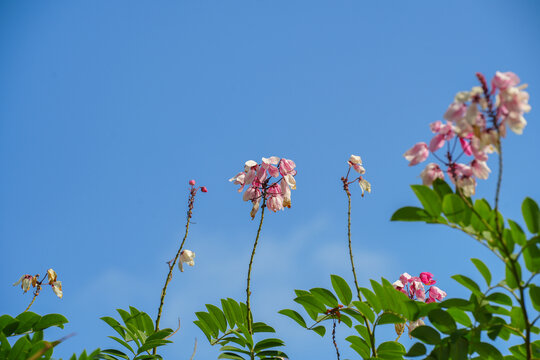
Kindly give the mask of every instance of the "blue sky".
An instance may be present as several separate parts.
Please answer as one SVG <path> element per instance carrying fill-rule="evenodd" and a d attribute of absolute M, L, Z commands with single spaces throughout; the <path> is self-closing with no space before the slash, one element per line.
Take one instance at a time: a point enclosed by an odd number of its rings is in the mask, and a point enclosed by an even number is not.
<path fill-rule="evenodd" d="M 58 272 L 65 294 L 61 301 L 45 291 L 31 308 L 38 313 L 61 312 L 71 320 L 65 331 L 50 331 L 50 338 L 75 331 L 77 335 L 57 348 L 58 358 L 86 349 L 113 347 L 111 332 L 99 318 L 132 305 L 155 316 L 168 260 L 174 256 L 184 229 L 189 178 L 210 189 L 197 197 L 187 248 L 196 252 L 196 266 L 174 274 L 161 325 L 174 327 L 179 316 L 183 326 L 163 355 L 167 358 L 189 358 L 195 337 L 199 340 L 197 359 L 217 358 L 217 348 L 211 348 L 192 322 L 205 303 L 217 303 L 223 296 L 244 300 L 247 265 L 257 223 L 250 220 L 249 209 L 228 179 L 242 169 L 244 161 L 274 155 L 295 160 L 298 171 L 292 209 L 267 216 L 254 266 L 253 305 L 255 318 L 274 325 L 286 342 L 292 360 L 334 357 L 330 339 L 306 332 L 275 312 L 294 305 L 293 290 L 330 285 L 329 274 L 339 274 L 351 281 L 346 248 L 346 198 L 339 183 L 350 154 L 361 154 L 374 192 L 361 200 L 359 190 L 353 193 L 353 245 L 362 285 L 372 278 L 395 279 L 403 272 L 431 271 L 451 297 L 467 295 L 449 276 L 460 272 L 477 277 L 468 259 L 476 256 L 496 265 L 494 258 L 472 240 L 442 227 L 388 222 L 396 208 L 416 203 L 408 184 L 419 182 L 420 167 L 408 167 L 401 154 L 416 142 L 430 140 L 429 122 L 440 119 L 456 92 L 476 86 L 474 73 L 480 71 L 491 77 L 496 70 L 516 72 L 529 87 L 531 110 L 523 136 L 510 133 L 505 142 L 505 174 L 501 207 L 505 215 L 518 220 L 521 200 L 527 195 L 540 200 L 537 160 L 540 150 L 539 100 L 540 6 L 535 1 L 373 2 L 347 1 L 112 1 L 1 1 L 0 6 L 0 230 L 2 313 L 19 314 L 32 298 L 10 285 L 24 273 L 44 273 L 50 266 Z M 495 180 L 480 181 L 477 195 L 492 198 Z M 340 345 L 345 357 L 353 356 L 343 340 Z M 496 170 L 495 157 L 488 164 Z"/>

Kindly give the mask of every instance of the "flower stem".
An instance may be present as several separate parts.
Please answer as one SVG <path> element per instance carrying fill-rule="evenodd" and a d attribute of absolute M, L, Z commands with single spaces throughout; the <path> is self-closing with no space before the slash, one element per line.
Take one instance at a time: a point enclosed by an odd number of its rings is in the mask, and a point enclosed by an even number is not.
<path fill-rule="evenodd" d="M 334 318 L 333 322 L 332 339 L 334 346 L 336 350 L 337 358 L 337 360 L 340 360 L 340 355 L 338 347 L 336 340 L 335 333 L 336 325 L 336 321 Z"/>
<path fill-rule="evenodd" d="M 351 229 L 351 194 L 348 187 L 348 182 L 347 177 L 342 178 L 343 188 L 347 195 L 348 199 L 348 238 L 349 252 L 354 281 L 357 292 L 358 301 L 362 301 L 361 295 L 360 288 L 358 284 L 356 272 L 354 263 L 352 250 Z M 377 354 L 375 345 L 374 328 L 372 333 L 368 319 L 362 314 L 370 339 L 371 344 L 372 356 L 376 358 Z"/>
<path fill-rule="evenodd" d="M 194 205 L 194 201 L 197 189 L 193 187 L 190 192 L 188 203 L 188 207 L 186 227 L 185 234 L 182 241 L 180 246 L 172 263 L 169 263 L 169 270 L 166 279 L 165 283 L 162 289 L 159 308 L 155 324 L 155 330 L 158 331 L 159 329 L 159 325 L 162 313 L 163 306 L 167 288 L 169 284 L 172 279 L 173 270 L 175 266 L 182 251 L 183 247 L 188 235 L 190 222 Z M 155 354 L 157 348 L 154 348 L 153 354 Z"/>
<path fill-rule="evenodd" d="M 39 293 L 37 292 L 35 292 L 32 300 L 28 306 L 24 311 L 24 312 L 28 311 L 33 304 Z"/>
<path fill-rule="evenodd" d="M 247 277 L 246 298 L 247 316 L 247 320 L 248 332 L 253 335 L 252 323 L 252 319 L 250 303 L 250 294 L 251 296 L 250 286 L 251 274 L 253 261 L 261 230 L 264 218 L 264 214 L 266 206 L 266 198 L 263 194 L 263 201 L 261 213 L 261 217 L 251 256 L 249 264 Z"/>

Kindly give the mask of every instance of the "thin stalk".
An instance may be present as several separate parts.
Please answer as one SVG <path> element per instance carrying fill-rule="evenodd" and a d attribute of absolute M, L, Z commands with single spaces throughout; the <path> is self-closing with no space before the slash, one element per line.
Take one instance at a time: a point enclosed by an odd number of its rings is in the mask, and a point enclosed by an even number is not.
<path fill-rule="evenodd" d="M 39 293 L 37 292 L 35 292 L 32 300 L 28 306 L 24 311 L 24 312 L 28 311 L 33 304 Z"/>
<path fill-rule="evenodd" d="M 156 331 L 159 330 L 159 325 L 162 314 L 162 311 L 167 288 L 172 278 L 173 271 L 176 264 L 181 253 L 189 232 L 190 221 L 192 216 L 194 201 L 197 190 L 196 188 L 192 188 L 190 192 L 190 196 L 188 202 L 188 207 L 186 227 L 185 234 L 182 241 L 180 246 L 172 263 L 169 263 L 169 270 L 166 278 L 165 283 L 162 289 L 160 300 L 160 304 L 158 310 L 155 326 Z M 153 349 L 153 354 L 156 354 L 157 347 Z"/>
<path fill-rule="evenodd" d="M 342 178 L 343 183 L 343 187 L 347 195 L 348 199 L 348 240 L 349 252 L 354 281 L 357 292 L 358 301 L 362 301 L 361 295 L 360 288 L 358 284 L 356 272 L 353 257 L 352 247 L 351 232 L 351 195 L 348 186 L 347 178 Z M 370 339 L 372 354 L 375 358 L 377 355 L 375 344 L 374 334 L 371 330 L 368 319 L 362 314 Z"/>
<path fill-rule="evenodd" d="M 251 274 L 253 261 L 260 234 L 264 218 L 264 214 L 266 206 L 266 194 L 263 194 L 263 202 L 262 206 L 261 217 L 251 256 L 248 269 L 247 279 L 246 296 L 247 318 L 248 332 L 253 335 L 252 323 L 252 319 L 250 301 L 250 294 L 251 296 L 250 286 Z"/>
<path fill-rule="evenodd" d="M 336 350 L 337 358 L 337 360 L 340 360 L 340 355 L 338 347 L 336 340 L 335 333 L 336 325 L 336 321 L 334 318 L 333 323 L 332 338 L 333 344 Z"/>

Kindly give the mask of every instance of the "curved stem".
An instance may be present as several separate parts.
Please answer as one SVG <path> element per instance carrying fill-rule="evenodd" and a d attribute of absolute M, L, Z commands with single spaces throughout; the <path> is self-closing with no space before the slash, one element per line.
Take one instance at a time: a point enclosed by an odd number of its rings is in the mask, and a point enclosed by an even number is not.
<path fill-rule="evenodd" d="M 191 220 L 195 197 L 197 189 L 193 187 L 190 192 L 190 196 L 188 202 L 188 207 L 186 227 L 184 236 L 179 248 L 173 261 L 169 265 L 169 270 L 162 290 L 160 299 L 160 303 L 155 324 L 155 330 L 158 331 L 164 303 L 167 288 L 172 278 L 173 271 L 176 264 L 181 253 L 189 232 L 190 220 Z M 153 354 L 156 354 L 157 347 L 153 349 Z"/>
<path fill-rule="evenodd" d="M 357 292 L 358 301 L 362 301 L 361 295 L 360 288 L 358 284 L 356 272 L 354 263 L 352 250 L 351 229 L 351 195 L 348 189 L 347 179 L 343 177 L 344 189 L 346 192 L 348 199 L 348 240 L 349 252 L 354 281 Z M 371 330 L 368 319 L 362 314 L 370 339 L 371 345 L 370 343 L 373 357 L 377 357 L 377 353 L 375 345 L 374 331 Z M 343 305 L 348 305 L 347 303 Z"/>
<path fill-rule="evenodd" d="M 246 296 L 247 318 L 248 332 L 253 335 L 252 324 L 252 319 L 250 303 L 250 294 L 251 296 L 250 286 L 251 274 L 253 261 L 261 230 L 264 218 L 264 214 L 266 206 L 266 198 L 267 197 L 263 196 L 263 202 L 262 206 L 261 217 L 254 244 L 249 264 L 247 278 Z"/>
<path fill-rule="evenodd" d="M 32 300 L 28 306 L 24 311 L 24 312 L 28 311 L 33 304 L 39 293 L 37 292 L 35 292 Z"/>

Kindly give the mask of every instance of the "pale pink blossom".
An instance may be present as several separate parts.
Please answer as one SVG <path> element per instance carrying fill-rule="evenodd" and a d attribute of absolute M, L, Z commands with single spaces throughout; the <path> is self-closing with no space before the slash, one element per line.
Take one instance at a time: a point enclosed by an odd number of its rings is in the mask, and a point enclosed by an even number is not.
<path fill-rule="evenodd" d="M 407 291 L 405 289 L 405 285 L 401 282 L 403 281 L 397 280 L 392 284 L 395 289 L 407 295 Z"/>
<path fill-rule="evenodd" d="M 417 164 L 426 160 L 429 154 L 428 147 L 427 149 L 427 144 L 425 142 L 421 142 L 416 144 L 403 155 L 408 162 L 409 160 L 409 166 L 412 166 Z"/>
<path fill-rule="evenodd" d="M 467 108 L 466 104 L 457 102 L 453 102 L 455 103 L 450 104 L 448 108 L 443 117 L 447 120 L 451 122 L 455 122 L 464 117 L 466 113 L 467 109 Z"/>
<path fill-rule="evenodd" d="M 476 159 L 471 162 L 471 168 L 473 175 L 480 179 L 486 179 L 488 178 L 491 171 L 487 165 L 486 162 L 477 160 Z"/>
<path fill-rule="evenodd" d="M 256 162 L 252 160 L 249 160 L 245 162 L 245 167 L 244 165 L 245 172 L 247 172 L 251 169 L 253 168 L 257 168 L 258 166 L 257 162 Z"/>
<path fill-rule="evenodd" d="M 261 191 L 259 187 L 257 186 L 250 186 L 245 192 L 243 195 L 243 200 L 246 201 L 252 201 L 257 199 L 261 197 Z"/>
<path fill-rule="evenodd" d="M 464 196 L 469 197 L 473 196 L 475 194 L 476 182 L 475 178 L 471 176 L 466 176 L 459 178 L 456 183 L 457 187 L 461 190 Z"/>
<path fill-rule="evenodd" d="M 447 296 L 447 293 L 435 286 L 431 286 L 429 290 L 429 298 L 431 298 L 435 300 L 439 300 L 440 301 Z"/>
<path fill-rule="evenodd" d="M 404 273 L 400 275 L 400 280 L 404 286 L 409 283 L 409 282 L 412 278 L 412 276 L 407 273 Z"/>
<path fill-rule="evenodd" d="M 424 285 L 431 285 L 436 283 L 436 282 L 433 278 L 433 274 L 429 272 L 421 272 L 419 276 L 420 278 L 420 279 Z"/>
<path fill-rule="evenodd" d="M 262 160 L 261 169 L 263 169 L 267 170 L 271 177 L 278 177 L 280 174 L 279 170 L 277 166 L 280 160 L 278 157 L 273 156 L 269 158 L 264 158 L 263 156 Z"/>
<path fill-rule="evenodd" d="M 465 139 L 461 137 L 459 138 L 460 144 L 465 154 L 469 156 L 472 155 L 473 151 L 470 142 Z"/>
<path fill-rule="evenodd" d="M 228 180 L 231 182 L 232 182 L 237 185 L 241 185 L 239 189 L 238 188 L 238 192 L 242 192 L 244 188 L 245 183 L 246 173 L 244 172 L 240 172 L 235 176 Z"/>
<path fill-rule="evenodd" d="M 296 166 L 296 164 L 291 160 L 282 158 L 280 161 L 279 166 L 279 170 L 282 176 L 286 176 L 289 175 L 293 176 L 296 175 L 296 170 L 294 170 Z"/>
<path fill-rule="evenodd" d="M 443 172 L 437 164 L 433 163 L 429 163 L 426 167 L 420 174 L 421 180 L 422 178 L 423 185 L 430 186 L 431 186 L 435 179 L 439 178 L 443 180 L 444 180 L 444 174 Z"/>
<path fill-rule="evenodd" d="M 187 263 L 190 266 L 194 266 L 195 262 L 194 264 L 195 253 L 189 250 L 182 250 L 180 254 L 179 263 L 178 261 L 178 266 L 181 272 L 185 271 L 184 270 L 183 263 Z"/>
<path fill-rule="evenodd" d="M 439 120 L 436 121 L 431 123 L 430 124 L 430 128 L 433 133 L 438 133 L 443 125 L 441 121 Z"/>
<path fill-rule="evenodd" d="M 438 133 L 434 136 L 429 145 L 429 151 L 434 152 L 439 149 L 444 145 L 445 141 L 447 141 L 453 138 L 454 136 L 454 132 L 451 125 L 450 124 L 446 124 L 444 125 L 438 126 Z"/>
<path fill-rule="evenodd" d="M 421 281 L 419 277 L 413 277 L 413 278 L 409 280 L 409 293 L 411 297 L 415 297 L 420 301 L 424 301 L 425 299 L 425 291 L 424 286 Z"/>
<path fill-rule="evenodd" d="M 291 190 L 288 183 L 283 180 L 280 182 L 280 186 L 283 199 L 282 206 L 290 208 L 291 206 Z"/>
<path fill-rule="evenodd" d="M 267 202 L 267 206 L 271 211 L 276 212 L 280 210 L 283 210 L 283 197 L 280 195 L 273 195 L 268 198 Z"/>
<path fill-rule="evenodd" d="M 507 88 L 516 86 L 520 81 L 519 77 L 515 73 L 511 72 L 500 72 L 498 70 L 493 78 L 491 84 L 494 92 L 497 87 L 500 90 L 506 90 Z"/>
<path fill-rule="evenodd" d="M 364 174 L 365 172 L 365 170 L 363 166 L 362 165 L 362 161 L 360 157 L 360 156 L 355 155 L 351 155 L 348 161 L 349 166 L 353 167 L 359 174 Z"/>

